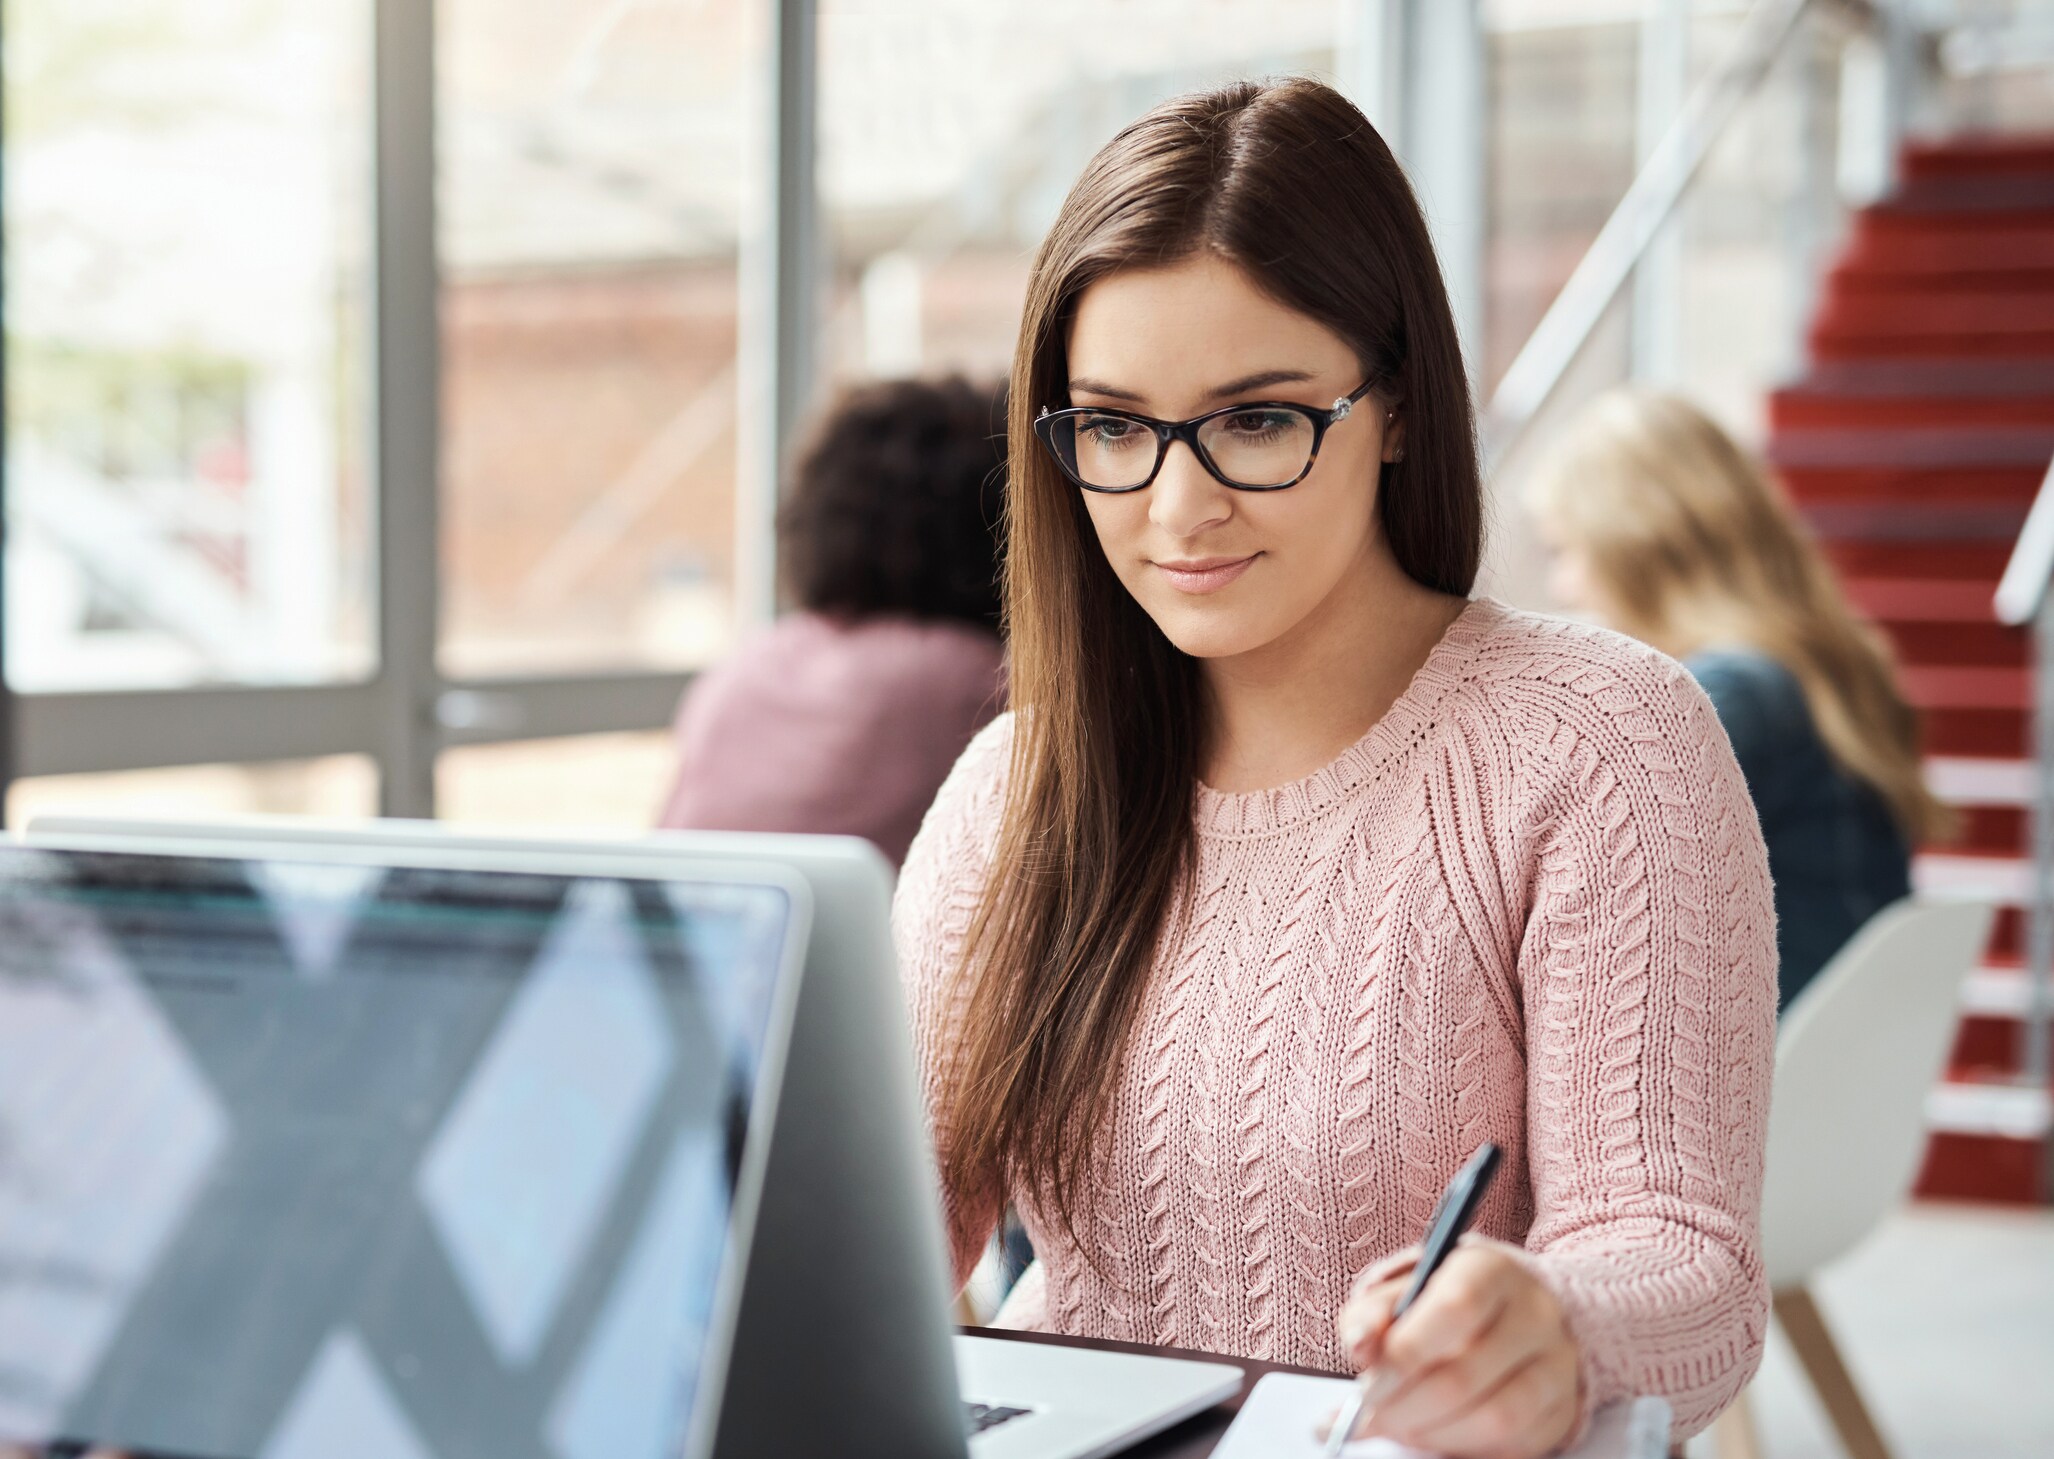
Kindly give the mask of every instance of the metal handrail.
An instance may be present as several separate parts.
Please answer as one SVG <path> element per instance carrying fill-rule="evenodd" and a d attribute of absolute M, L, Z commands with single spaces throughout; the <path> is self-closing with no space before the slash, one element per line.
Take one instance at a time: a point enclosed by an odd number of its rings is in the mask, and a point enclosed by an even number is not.
<path fill-rule="evenodd" d="M 2033 633 L 2034 694 L 2033 729 L 2035 766 L 2032 814 L 2032 898 L 2026 962 L 2028 1003 L 2024 1014 L 2020 1082 L 2044 1091 L 2054 1070 L 2054 605 L 2049 598 L 2050 578 L 2054 578 L 2054 460 L 2050 462 L 1994 596 L 1994 616 L 2009 626 L 2030 626 Z M 2054 1169 L 2044 1169 L 2042 1178 L 2054 1183 Z"/>
<path fill-rule="evenodd" d="M 2006 566 L 1993 600 L 1995 616 L 2007 626 L 2026 626 L 2038 618 L 2054 574 L 2054 461 L 2050 461 L 2048 470 L 2038 490 Z"/>
<path fill-rule="evenodd" d="M 1790 33 L 1809 11 L 1826 3 L 1863 24 L 1880 28 L 1884 18 L 1866 0 L 1759 0 L 1745 16 L 1732 52 L 1691 94 L 1496 387 L 1482 413 L 1481 436 L 1488 461 L 1499 461 L 1549 399 L 1742 107 L 1761 87 Z"/>

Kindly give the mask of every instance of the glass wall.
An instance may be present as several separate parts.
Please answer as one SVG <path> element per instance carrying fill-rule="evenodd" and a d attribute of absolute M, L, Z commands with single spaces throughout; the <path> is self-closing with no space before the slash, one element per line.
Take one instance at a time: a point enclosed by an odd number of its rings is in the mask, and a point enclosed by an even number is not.
<path fill-rule="evenodd" d="M 1334 80 L 1346 9 L 1330 0 L 1276 0 L 1261 7 L 1259 25 L 1241 7 L 1146 0 L 1112 6 L 1077 0 L 823 0 L 820 11 L 820 185 L 829 238 L 831 280 L 823 354 L 829 380 L 957 370 L 995 379 L 1009 367 L 1031 255 L 1085 161 L 1127 121 L 1166 95 L 1243 77 L 1306 72 Z"/>
<path fill-rule="evenodd" d="M 6 655 L 11 683 L 25 691 L 305 682 L 363 677 L 374 668 L 364 366 L 368 6 L 365 0 L 5 0 L 5 217 L 8 524 Z"/>
<path fill-rule="evenodd" d="M 1425 0 L 1121 0 L 818 0 L 813 70 L 776 106 L 769 0 L 441 0 L 390 4 L 376 66 L 370 0 L 0 0 L 5 36 L 6 659 L 21 705 L 23 773 L 363 755 L 389 812 L 512 813 L 639 823 L 660 789 L 661 736 L 686 672 L 728 650 L 737 626 L 737 537 L 757 545 L 774 508 L 766 429 L 740 417 L 780 363 L 817 359 L 814 401 L 856 378 L 1007 368 L 1031 255 L 1080 168 L 1117 129 L 1162 96 L 1234 78 L 1310 73 L 1372 101 L 1394 15 L 1450 14 Z M 1661 285 L 1621 296 L 1530 439 L 1598 389 L 1636 375 L 1681 386 L 1753 436 L 1764 391 L 1790 370 L 1815 279 L 1842 222 L 1832 173 L 1842 21 L 1820 18 L 1787 52 L 1716 151 L 1676 219 Z M 1483 286 L 1472 360 L 1486 398 L 1624 193 L 1652 136 L 1649 17 L 1681 15 L 1685 44 L 1669 103 L 1723 59 L 1747 7 L 1737 0 L 1475 0 L 1483 32 Z M 1938 46 L 1940 106 L 2010 122 L 2033 111 L 2050 71 L 1956 34 Z M 820 236 L 795 241 L 764 227 L 773 184 L 801 182 L 774 129 L 815 113 Z M 1471 78 L 1466 23 L 1433 29 L 1433 65 L 1412 68 L 1414 127 L 1462 121 L 1420 76 Z M 796 353 L 773 360 L 767 284 L 818 281 Z M 558 805 L 535 798 L 551 762 L 570 786 L 616 752 L 629 770 Z M 1517 558 L 1517 512 L 1501 511 L 1497 541 Z M 1526 597 L 1516 563 L 1490 589 Z M 393 125 L 373 166 L 374 108 Z M 1498 491 L 1517 492 L 1515 452 Z"/>
<path fill-rule="evenodd" d="M 456 677 L 702 664 L 727 646 L 732 622 L 738 262 L 744 155 L 755 114 L 763 21 L 755 0 L 444 0 L 439 12 L 440 251 L 443 282 L 443 670 Z"/>

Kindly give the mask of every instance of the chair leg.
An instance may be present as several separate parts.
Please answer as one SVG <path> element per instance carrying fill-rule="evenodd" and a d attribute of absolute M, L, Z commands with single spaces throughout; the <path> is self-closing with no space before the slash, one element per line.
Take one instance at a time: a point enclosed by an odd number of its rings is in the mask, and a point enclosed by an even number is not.
<path fill-rule="evenodd" d="M 1852 1459 L 1891 1459 L 1890 1451 L 1875 1424 L 1809 1289 L 1799 1286 L 1774 1293 L 1773 1310 L 1820 1399 L 1842 1443 Z"/>
<path fill-rule="evenodd" d="M 1763 1459 L 1758 1432 L 1751 1409 L 1750 1390 L 1744 1389 L 1715 1421 L 1711 1430 L 1714 1459 Z"/>

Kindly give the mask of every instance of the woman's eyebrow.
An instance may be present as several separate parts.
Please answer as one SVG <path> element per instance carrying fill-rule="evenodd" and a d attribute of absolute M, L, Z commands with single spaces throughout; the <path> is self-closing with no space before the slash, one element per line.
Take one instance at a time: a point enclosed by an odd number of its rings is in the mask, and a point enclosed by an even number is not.
<path fill-rule="evenodd" d="M 1241 377 L 1210 390 L 1205 398 L 1209 400 L 1221 400 L 1280 384 L 1301 383 L 1315 378 L 1311 372 L 1299 369 L 1272 369 Z M 1145 402 L 1146 396 L 1095 379 L 1080 377 L 1069 381 L 1068 386 L 1072 394 L 1088 394 L 1137 403 Z"/>
<path fill-rule="evenodd" d="M 1122 400 L 1138 404 L 1145 401 L 1145 396 L 1094 379 L 1081 377 L 1071 379 L 1067 385 L 1072 394 L 1084 393 Z"/>
<path fill-rule="evenodd" d="M 1274 369 L 1245 376 L 1218 387 L 1210 392 L 1208 398 L 1217 400 L 1244 394 L 1279 384 L 1301 383 L 1315 378 L 1311 372 L 1297 369 Z"/>

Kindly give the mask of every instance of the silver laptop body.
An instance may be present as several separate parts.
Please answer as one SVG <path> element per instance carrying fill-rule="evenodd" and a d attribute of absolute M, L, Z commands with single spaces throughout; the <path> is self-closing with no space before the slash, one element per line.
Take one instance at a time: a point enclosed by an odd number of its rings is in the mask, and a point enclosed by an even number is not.
<path fill-rule="evenodd" d="M 792 869 L 811 887 L 812 918 L 806 966 L 721 1405 L 717 1459 L 781 1459 L 788 1454 L 831 1453 L 851 1459 L 962 1459 L 966 1405 L 1019 1412 L 969 1439 L 971 1459 L 1100 1459 L 1238 1393 L 1244 1377 L 1239 1367 L 961 1336 L 950 1339 L 945 1244 L 889 924 L 891 871 L 876 849 L 855 838 L 659 831 L 629 839 L 582 838 L 551 831 L 480 833 L 427 821 L 324 822 L 251 817 L 205 823 L 46 816 L 28 827 L 31 842 L 69 846 L 229 844 L 255 848 L 316 844 L 374 858 L 390 845 L 534 857 L 539 868 L 561 870 L 590 853 Z"/>

